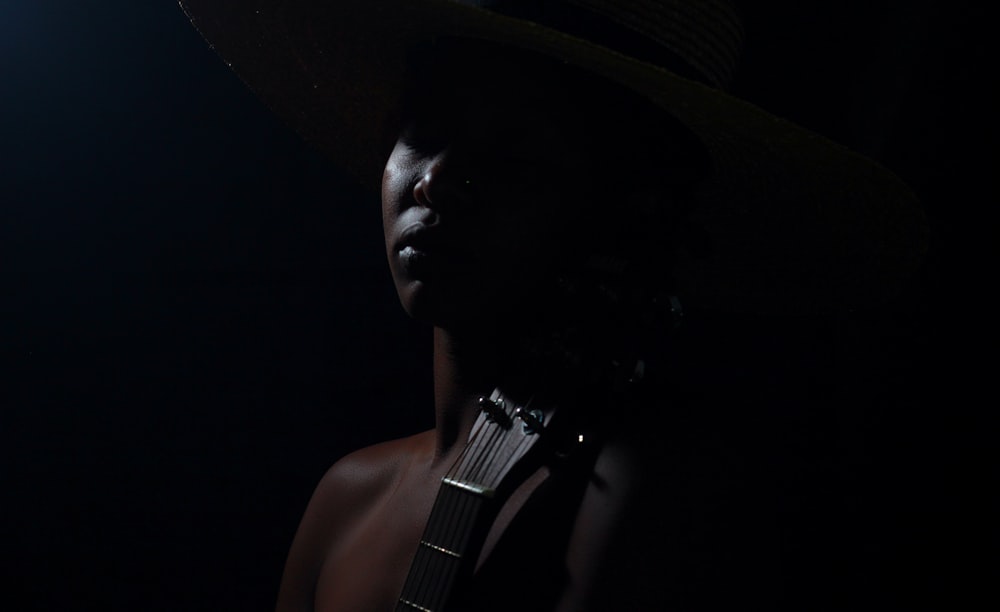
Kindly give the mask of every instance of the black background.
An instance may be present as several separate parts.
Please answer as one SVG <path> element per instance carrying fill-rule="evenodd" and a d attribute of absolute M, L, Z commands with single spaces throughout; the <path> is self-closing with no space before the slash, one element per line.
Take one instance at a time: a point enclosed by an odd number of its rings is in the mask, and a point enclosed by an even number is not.
<path fill-rule="evenodd" d="M 398 307 L 383 257 L 378 203 L 304 145 L 260 104 L 202 41 L 173 2 L 10 0 L 0 3 L 0 602 L 2 609 L 263 610 L 272 608 L 285 552 L 313 487 L 330 463 L 354 448 L 430 426 L 429 331 L 409 321 Z M 980 416 L 991 401 L 973 399 L 976 381 L 989 376 L 996 359 L 976 356 L 996 345 L 981 306 L 995 274 L 987 265 L 995 160 L 989 86 L 995 83 L 983 13 L 959 2 L 769 3 L 744 10 L 749 38 L 736 93 L 877 158 L 908 181 L 923 200 L 932 225 L 932 249 L 924 266 L 897 301 L 850 316 L 803 321 L 692 312 L 688 335 L 710 372 L 727 390 L 710 399 L 718 405 L 740 403 L 741 418 L 804 397 L 813 412 L 793 414 L 799 461 L 836 464 L 861 508 L 853 514 L 883 564 L 862 576 L 879 600 L 935 605 L 967 596 L 988 570 L 979 561 L 994 534 L 983 528 L 992 480 Z"/>

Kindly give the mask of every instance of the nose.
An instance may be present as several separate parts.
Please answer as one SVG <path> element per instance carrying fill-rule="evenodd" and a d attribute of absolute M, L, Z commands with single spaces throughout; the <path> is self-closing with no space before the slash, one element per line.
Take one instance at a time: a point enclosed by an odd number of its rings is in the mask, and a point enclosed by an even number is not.
<path fill-rule="evenodd" d="M 413 196 L 418 205 L 438 210 L 467 201 L 470 195 L 472 181 L 467 175 L 462 173 L 452 159 L 452 154 L 446 151 L 437 156 L 430 164 L 424 174 L 415 184 L 413 190 Z"/>

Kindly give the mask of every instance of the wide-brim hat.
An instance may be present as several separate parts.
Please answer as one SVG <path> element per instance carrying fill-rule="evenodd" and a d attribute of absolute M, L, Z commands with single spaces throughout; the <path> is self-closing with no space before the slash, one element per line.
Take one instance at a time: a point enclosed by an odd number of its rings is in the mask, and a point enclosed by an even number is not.
<path fill-rule="evenodd" d="M 707 237 L 708 249 L 700 254 L 678 253 L 674 273 L 677 293 L 689 304 L 745 312 L 829 312 L 874 303 L 891 296 L 915 270 L 927 243 L 926 221 L 911 190 L 891 172 L 870 159 L 722 91 L 737 55 L 742 30 L 730 4 L 721 0 L 561 0 L 545 2 L 450 0 L 179 0 L 194 25 L 243 80 L 294 129 L 369 188 L 377 189 L 397 132 L 407 53 L 415 45 L 443 35 L 482 39 L 537 52 L 621 84 L 672 115 L 698 137 L 713 160 L 713 176 L 698 188 L 689 224 Z M 692 70 L 666 69 L 662 57 L 677 59 Z"/>

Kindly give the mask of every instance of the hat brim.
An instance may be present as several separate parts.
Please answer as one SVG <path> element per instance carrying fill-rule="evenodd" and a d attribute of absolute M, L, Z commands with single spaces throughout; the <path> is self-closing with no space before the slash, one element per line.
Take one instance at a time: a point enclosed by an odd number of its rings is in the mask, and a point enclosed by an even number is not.
<path fill-rule="evenodd" d="M 927 245 L 926 221 L 911 190 L 888 169 L 819 135 L 718 90 L 581 39 L 533 23 L 447 0 L 180 0 L 192 23 L 256 94 L 306 140 L 316 145 L 366 186 L 378 189 L 385 161 L 395 141 L 407 49 L 434 36 L 461 36 L 508 44 L 568 62 L 626 86 L 673 115 L 701 140 L 715 163 L 713 178 L 700 187 L 690 222 L 702 228 L 709 241 L 708 255 L 679 254 L 674 274 L 679 294 L 690 304 L 733 311 L 780 313 L 831 312 L 885 300 L 916 268 Z"/>

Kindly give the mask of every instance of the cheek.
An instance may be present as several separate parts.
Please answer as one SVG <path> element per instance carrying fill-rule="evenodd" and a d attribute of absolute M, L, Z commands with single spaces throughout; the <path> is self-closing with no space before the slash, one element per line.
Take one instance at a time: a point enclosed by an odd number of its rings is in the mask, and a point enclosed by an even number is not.
<path fill-rule="evenodd" d="M 573 255 L 574 250 L 572 241 L 568 239 L 562 227 L 548 216 L 535 214 L 520 214 L 499 218 L 483 241 L 477 258 L 476 267 L 481 276 L 479 280 L 486 283 L 495 289 L 501 287 L 516 293 L 527 290 L 531 291 L 556 279 Z"/>
<path fill-rule="evenodd" d="M 585 191 L 559 185 L 534 191 L 512 194 L 497 204 L 496 208 L 491 211 L 492 237 L 515 252 L 534 259 L 536 266 L 550 261 L 557 262 L 569 254 L 599 238 L 595 229 L 601 226 L 593 221 L 595 206 Z"/>
<path fill-rule="evenodd" d="M 401 203 L 406 194 L 409 174 L 410 164 L 405 154 L 405 147 L 397 144 L 386 163 L 383 173 L 381 193 L 383 224 L 386 229 L 390 223 L 398 215 L 401 208 Z"/>

